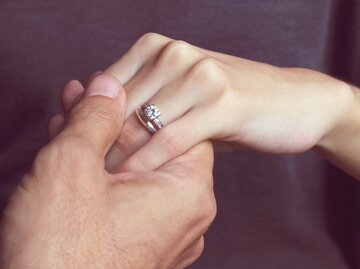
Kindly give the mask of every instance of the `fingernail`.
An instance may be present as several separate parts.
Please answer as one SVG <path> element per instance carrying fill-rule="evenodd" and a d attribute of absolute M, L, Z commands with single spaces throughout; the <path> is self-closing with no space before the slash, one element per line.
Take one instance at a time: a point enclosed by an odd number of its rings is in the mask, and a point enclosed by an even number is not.
<path fill-rule="evenodd" d="M 103 96 L 108 97 L 114 99 L 118 96 L 120 88 L 121 88 L 120 82 L 114 77 L 110 75 L 105 74 L 101 74 L 101 75 L 96 76 L 90 83 L 86 92 L 86 96 Z"/>
<path fill-rule="evenodd" d="M 103 71 L 98 71 L 94 72 L 90 77 L 90 80 L 95 77 L 103 73 Z"/>
<path fill-rule="evenodd" d="M 87 82 L 87 85 L 89 85 L 94 78 L 102 74 L 104 72 L 102 71 L 97 71 L 93 73 L 89 78 Z"/>

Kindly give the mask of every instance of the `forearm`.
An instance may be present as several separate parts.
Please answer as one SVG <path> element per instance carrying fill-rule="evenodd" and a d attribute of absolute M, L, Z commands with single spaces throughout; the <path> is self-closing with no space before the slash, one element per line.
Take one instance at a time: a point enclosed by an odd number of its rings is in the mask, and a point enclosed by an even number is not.
<path fill-rule="evenodd" d="M 360 148 L 360 93 L 359 88 L 351 87 L 353 94 L 353 101 L 346 113 L 342 118 L 334 129 L 321 139 L 315 148 L 323 157 L 338 167 L 354 177 L 360 180 L 360 154 L 359 156 Z"/>

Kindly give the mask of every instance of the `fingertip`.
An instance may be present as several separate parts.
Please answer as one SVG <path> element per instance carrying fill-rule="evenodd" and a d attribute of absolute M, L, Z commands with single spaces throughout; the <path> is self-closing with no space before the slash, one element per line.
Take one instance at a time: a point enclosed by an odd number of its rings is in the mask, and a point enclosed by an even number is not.
<path fill-rule="evenodd" d="M 86 83 L 86 88 L 88 88 L 90 84 L 95 78 L 103 73 L 104 72 L 100 70 L 95 72 L 91 75 L 90 76 Z"/>
<path fill-rule="evenodd" d="M 70 112 L 67 116 L 67 123 L 64 132 L 70 133 L 76 131 L 79 137 L 82 137 L 89 141 L 96 153 L 103 158 L 114 142 L 119 135 L 123 125 L 124 115 L 123 111 L 126 107 L 124 90 L 119 81 L 113 76 L 106 74 L 101 74 L 92 79 L 92 80 L 82 95 L 80 100 L 72 107 Z"/>
<path fill-rule="evenodd" d="M 84 91 L 84 88 L 80 81 L 76 80 L 72 80 L 68 82 L 67 82 L 61 92 L 61 97 L 60 95 L 61 103 L 62 107 L 65 114 L 69 112 L 75 101 Z"/>
<path fill-rule="evenodd" d="M 89 82 L 94 78 L 99 75 L 103 73 L 104 72 L 100 70 L 95 72 L 90 76 L 88 83 Z"/>
<path fill-rule="evenodd" d="M 93 77 L 93 78 L 87 87 L 87 91 L 92 90 L 90 89 L 95 88 L 95 92 L 98 92 L 98 89 L 102 89 L 106 87 L 110 88 L 114 88 L 114 86 L 117 90 L 117 97 L 120 103 L 122 116 L 123 114 L 125 118 L 126 110 L 126 95 L 125 90 L 123 86 L 119 80 L 114 76 L 111 74 L 104 72 L 97 72 L 93 74 L 99 73 L 97 75 Z M 91 95 L 95 95 L 97 94 L 93 94 Z"/>
<path fill-rule="evenodd" d="M 79 92 L 84 90 L 84 86 L 82 84 L 79 80 L 73 79 L 75 80 L 71 80 L 66 83 L 62 91 L 62 93 L 66 94 L 67 91 L 78 92 Z"/>

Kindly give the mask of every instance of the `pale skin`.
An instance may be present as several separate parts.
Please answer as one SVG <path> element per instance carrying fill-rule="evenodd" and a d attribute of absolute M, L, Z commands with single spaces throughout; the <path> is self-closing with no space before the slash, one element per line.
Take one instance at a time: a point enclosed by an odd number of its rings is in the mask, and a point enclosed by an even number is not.
<path fill-rule="evenodd" d="M 107 168 L 112 171 L 152 171 L 202 141 L 210 139 L 235 143 L 239 146 L 275 154 L 290 153 L 300 153 L 314 148 L 324 157 L 356 178 L 360 179 L 360 161 L 356 154 L 360 149 L 359 135 L 360 115 L 360 98 L 358 89 L 346 83 L 316 71 L 300 68 L 282 68 L 203 49 L 184 42 L 149 32 L 143 36 L 116 62 L 104 71 L 120 79 L 126 91 L 128 103 L 124 126 L 120 135 L 107 157 Z M 134 113 L 135 109 L 146 102 L 155 104 L 162 112 L 161 119 L 165 127 L 153 136 L 140 124 Z M 78 94 L 84 89 L 78 81 L 72 81 L 63 89 L 62 100 L 65 114 Z M 55 132 L 59 129 L 64 116 L 58 115 L 50 125 L 50 131 Z"/>
<path fill-rule="evenodd" d="M 299 153 L 314 148 L 323 156 L 356 178 L 360 179 L 360 162 L 356 155 L 360 148 L 358 124 L 360 124 L 358 89 L 336 79 L 312 70 L 292 68 L 281 68 L 207 50 L 157 34 L 146 34 L 138 40 L 122 58 L 104 71 L 118 79 L 124 87 L 127 101 L 126 110 L 116 110 L 121 103 L 106 104 L 99 102 L 80 110 L 86 90 L 78 81 L 68 82 L 62 93 L 63 115 L 56 115 L 49 124 L 49 135 L 53 140 L 40 154 L 34 164 L 34 172 L 28 174 L 12 198 L 3 220 L 1 244 L 6 251 L 1 256 L 3 264 L 19 268 L 30 260 L 39 262 L 37 268 L 92 268 L 111 268 L 110 264 L 124 268 L 183 268 L 195 260 L 201 253 L 203 235 L 215 215 L 215 201 L 213 197 L 211 176 L 212 154 L 208 139 L 236 143 L 240 146 L 271 153 Z M 156 104 L 160 109 L 165 127 L 153 136 L 146 131 L 134 114 L 134 109 L 146 102 Z M 80 157 L 91 156 L 86 162 L 73 161 L 78 155 L 58 156 L 59 149 L 63 152 L 84 152 Z M 40 231 L 45 222 L 48 232 L 39 237 L 34 235 L 34 227 Z M 169 217 L 174 210 L 182 212 L 172 223 Z M 100 78 L 109 75 L 95 74 L 89 85 Z M 158 221 L 148 214 L 159 209 Z M 49 260 L 56 260 L 54 267 L 48 267 Z M 194 233 L 188 238 L 189 227 L 193 227 Z M 177 248 L 173 248 L 180 239 L 184 240 Z M 183 201 L 188 199 L 188 204 L 183 208 Z M 65 172 L 58 167 L 64 163 Z M 74 138 L 65 134 L 76 133 Z M 109 184 L 114 180 L 122 184 Z M 105 172 L 104 166 L 113 173 Z M 140 209 L 141 214 L 133 214 Z M 130 247 L 130 251 L 120 251 Z"/>

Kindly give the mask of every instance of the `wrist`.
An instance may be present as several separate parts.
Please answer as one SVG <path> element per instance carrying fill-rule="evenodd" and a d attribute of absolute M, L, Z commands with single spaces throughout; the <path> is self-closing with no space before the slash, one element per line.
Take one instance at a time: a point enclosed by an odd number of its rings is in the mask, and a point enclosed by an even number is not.
<path fill-rule="evenodd" d="M 360 103 L 360 96 L 356 88 L 344 82 L 337 81 L 336 86 L 337 87 L 333 94 L 338 106 L 333 108 L 339 110 L 334 119 L 332 126 L 327 130 L 318 142 L 315 147 L 321 151 L 333 151 L 338 146 L 343 143 L 344 139 L 351 138 L 352 136 L 354 126 L 358 123 L 360 123 L 360 116 L 357 108 L 359 107 Z"/>

